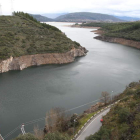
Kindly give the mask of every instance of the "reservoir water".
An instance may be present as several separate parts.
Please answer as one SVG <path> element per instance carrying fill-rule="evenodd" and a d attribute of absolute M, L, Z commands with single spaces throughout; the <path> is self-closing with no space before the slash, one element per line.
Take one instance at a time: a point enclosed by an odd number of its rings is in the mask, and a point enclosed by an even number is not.
<path fill-rule="evenodd" d="M 61 25 L 67 25 L 71 23 L 51 23 L 49 24 L 54 25 L 61 29 L 67 36 L 73 40 L 78 42 L 89 50 L 88 54 L 84 57 L 78 58 L 72 63 L 64 65 L 47 65 L 38 67 L 34 67 L 28 68 L 22 71 L 11 71 L 6 73 L 0 74 L 0 134 L 6 138 L 9 139 L 16 137 L 20 133 L 20 128 L 14 129 L 23 123 L 27 124 L 29 125 L 25 125 L 25 131 L 27 132 L 32 131 L 34 126 L 38 124 L 40 128 L 43 127 L 45 122 L 43 118 L 45 116 L 46 112 L 55 107 L 61 107 L 66 109 L 70 109 L 95 100 L 99 99 L 102 91 L 106 91 L 115 94 L 122 92 L 129 83 L 131 82 L 140 80 L 140 50 L 126 46 L 100 41 L 93 38 L 97 35 L 90 31 L 94 29 L 75 28 L 67 27 Z M 84 106 L 80 108 L 73 110 L 69 113 L 75 113 L 73 112 L 81 113 L 91 105 L 90 103 L 89 106 Z M 25 123 L 39 118 L 42 118 L 38 123 Z M 12 129 L 14 133 L 8 133 L 12 131 Z"/>

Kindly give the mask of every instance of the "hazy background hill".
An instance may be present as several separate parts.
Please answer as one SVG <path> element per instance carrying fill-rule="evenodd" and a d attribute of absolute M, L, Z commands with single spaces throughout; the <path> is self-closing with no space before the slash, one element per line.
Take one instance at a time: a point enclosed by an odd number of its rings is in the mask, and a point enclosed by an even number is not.
<path fill-rule="evenodd" d="M 115 17 L 110 15 L 97 13 L 83 12 L 77 12 L 75 13 L 71 13 L 64 15 L 62 15 L 56 18 L 55 20 L 61 22 L 76 22 L 91 21 L 99 21 L 114 22 L 118 22 L 123 21 Z"/>
<path fill-rule="evenodd" d="M 40 15 L 37 14 L 37 15 L 30 14 L 38 21 L 43 22 L 50 22 L 55 21 L 53 19 Z"/>
<path fill-rule="evenodd" d="M 140 18 L 133 17 L 121 16 L 115 16 L 116 18 L 127 21 L 136 21 L 140 20 Z"/>
<path fill-rule="evenodd" d="M 104 14 L 98 13 L 82 12 L 78 12 L 76 13 L 52 13 L 40 14 L 42 15 L 38 14 L 32 14 L 33 17 L 39 21 L 44 22 L 51 22 L 55 21 L 62 22 L 84 22 L 89 21 L 87 22 L 93 21 L 114 22 L 131 21 L 136 21 L 140 20 L 140 18 L 133 17 L 121 16 L 116 16 Z"/>
<path fill-rule="evenodd" d="M 47 13 L 45 14 L 40 14 L 43 16 L 54 19 L 62 15 L 65 15 L 69 13 Z"/>

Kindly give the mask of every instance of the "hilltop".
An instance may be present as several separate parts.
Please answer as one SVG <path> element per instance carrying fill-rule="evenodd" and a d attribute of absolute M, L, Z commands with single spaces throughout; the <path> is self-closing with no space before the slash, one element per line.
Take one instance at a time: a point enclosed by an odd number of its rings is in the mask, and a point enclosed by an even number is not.
<path fill-rule="evenodd" d="M 75 13 L 71 13 L 64 15 L 62 15 L 56 18 L 55 20 L 61 22 L 78 22 L 93 21 L 99 21 L 114 22 L 120 22 L 121 20 L 115 17 L 110 15 L 97 13 L 83 12 L 77 12 Z"/>
<path fill-rule="evenodd" d="M 89 136 L 86 140 L 139 140 L 140 136 L 140 96 L 140 82 L 134 82 L 130 84 L 129 85 L 124 92 L 120 95 L 122 100 L 116 105 L 114 105 L 114 106 L 107 115 L 103 117 L 104 120 L 103 125 L 99 131 L 94 135 Z"/>

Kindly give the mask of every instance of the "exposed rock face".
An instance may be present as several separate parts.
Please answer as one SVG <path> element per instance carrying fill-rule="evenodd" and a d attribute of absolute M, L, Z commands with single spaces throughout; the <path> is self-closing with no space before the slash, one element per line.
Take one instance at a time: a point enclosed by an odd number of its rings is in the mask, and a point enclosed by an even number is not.
<path fill-rule="evenodd" d="M 140 49 L 140 42 L 126 39 L 120 38 L 108 37 L 102 36 L 98 36 L 94 38 L 104 41 L 113 43 L 117 43 L 128 46 L 134 47 L 138 49 Z"/>
<path fill-rule="evenodd" d="M 28 67 L 33 66 L 37 66 L 47 64 L 63 64 L 73 62 L 75 59 L 75 57 L 84 56 L 86 55 L 87 51 L 85 48 L 81 47 L 78 48 L 80 49 L 77 49 L 73 48 L 73 49 L 66 53 L 51 53 L 41 54 L 29 55 L 13 58 L 12 55 L 9 59 L 1 61 L 0 64 L 0 73 L 6 72 L 12 70 L 22 70 Z"/>

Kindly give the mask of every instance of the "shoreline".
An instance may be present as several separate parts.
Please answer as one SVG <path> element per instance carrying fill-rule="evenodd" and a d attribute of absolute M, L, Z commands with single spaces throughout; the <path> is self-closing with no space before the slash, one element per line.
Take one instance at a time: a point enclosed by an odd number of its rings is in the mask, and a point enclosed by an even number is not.
<path fill-rule="evenodd" d="M 132 40 L 130 40 L 122 38 L 108 37 L 106 37 L 101 35 L 99 36 L 93 37 L 96 39 L 107 42 L 113 43 L 117 43 L 122 45 L 129 46 L 135 48 L 140 49 L 140 42 Z"/>
<path fill-rule="evenodd" d="M 138 49 L 140 49 L 140 41 L 131 40 L 123 38 L 111 37 L 109 37 L 103 36 L 104 32 L 103 30 L 98 30 L 102 27 L 91 27 L 85 26 L 85 27 L 77 25 L 69 25 L 69 27 L 82 28 L 95 29 L 97 30 L 92 30 L 91 32 L 95 33 L 93 34 L 98 34 L 98 36 L 94 37 L 96 39 L 107 42 L 113 43 L 117 43 L 123 45 L 132 47 Z"/>
<path fill-rule="evenodd" d="M 62 25 L 66 27 L 78 28 L 82 28 L 95 29 L 100 29 L 100 27 L 93 27 L 85 26 L 73 25 Z"/>
<path fill-rule="evenodd" d="M 29 67 L 33 66 L 37 66 L 49 64 L 65 64 L 69 63 L 74 62 L 76 57 L 86 56 L 84 55 L 86 55 L 88 51 L 84 47 L 80 47 L 77 49 L 74 48 L 69 51 L 65 53 L 50 53 L 40 54 L 28 55 L 17 57 L 15 57 L 15 58 L 11 56 L 11 57 L 7 59 L 0 62 L 0 73 L 9 72 L 7 71 L 16 70 L 22 70 Z"/>

